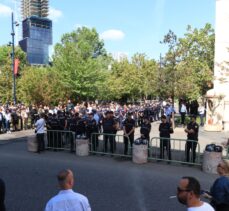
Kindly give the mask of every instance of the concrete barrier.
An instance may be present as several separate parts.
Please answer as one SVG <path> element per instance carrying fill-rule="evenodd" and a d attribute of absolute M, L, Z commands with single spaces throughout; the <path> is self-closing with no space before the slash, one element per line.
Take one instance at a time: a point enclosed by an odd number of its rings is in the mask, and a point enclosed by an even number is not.
<path fill-rule="evenodd" d="M 132 160 L 134 163 L 141 164 L 147 163 L 148 155 L 148 146 L 146 145 L 139 144 L 141 145 L 139 145 L 133 144 Z"/>
<path fill-rule="evenodd" d="M 217 174 L 217 166 L 220 162 L 222 159 L 222 152 L 212 152 L 204 151 L 203 157 L 202 170 L 207 173 L 216 174 Z"/>
<path fill-rule="evenodd" d="M 30 135 L 32 136 L 28 136 L 27 139 L 27 150 L 31 152 L 37 152 L 38 150 L 38 145 L 36 135 Z"/>
<path fill-rule="evenodd" d="M 89 152 L 89 150 L 88 139 L 76 139 L 76 155 L 81 156 L 88 156 Z"/>

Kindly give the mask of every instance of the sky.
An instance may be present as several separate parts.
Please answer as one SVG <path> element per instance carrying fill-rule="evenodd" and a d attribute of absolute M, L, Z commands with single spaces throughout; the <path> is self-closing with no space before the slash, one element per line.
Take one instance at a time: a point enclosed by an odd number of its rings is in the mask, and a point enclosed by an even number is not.
<path fill-rule="evenodd" d="M 207 22 L 211 24 L 215 27 L 215 0 L 49 0 L 49 18 L 53 20 L 53 45 L 50 52 L 52 52 L 53 46 L 60 41 L 62 34 L 74 31 L 78 27 L 85 26 L 89 28 L 95 28 L 99 35 L 104 41 L 106 50 L 110 53 L 116 54 L 119 53 L 124 53 L 130 58 L 136 53 L 142 53 L 146 54 L 148 58 L 159 60 L 160 52 L 163 56 L 167 49 L 165 45 L 159 43 L 163 40 L 164 35 L 171 29 L 178 37 L 183 37 L 186 31 L 187 25 L 190 25 L 194 28 L 203 28 Z M 0 0 L 0 45 L 4 45 L 11 41 L 11 12 L 14 10 L 15 18 L 20 24 L 20 0 Z M 21 24 L 16 32 L 16 41 L 20 40 L 21 36 Z"/>

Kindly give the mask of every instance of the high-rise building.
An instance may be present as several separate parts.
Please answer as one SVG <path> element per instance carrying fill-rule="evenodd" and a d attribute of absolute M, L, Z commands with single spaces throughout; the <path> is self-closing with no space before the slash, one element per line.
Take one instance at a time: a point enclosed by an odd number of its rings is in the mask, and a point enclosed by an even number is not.
<path fill-rule="evenodd" d="M 48 14 L 48 0 L 22 0 L 21 3 L 23 22 L 22 24 L 23 38 L 19 43 L 23 51 L 25 51 L 27 55 L 27 60 L 30 64 L 35 65 L 44 65 L 49 63 L 49 47 L 52 43 L 52 21 L 47 18 Z"/>
<path fill-rule="evenodd" d="M 23 20 L 31 16 L 43 17 L 47 17 L 48 15 L 48 0 L 22 0 L 22 5 L 21 5 Z"/>

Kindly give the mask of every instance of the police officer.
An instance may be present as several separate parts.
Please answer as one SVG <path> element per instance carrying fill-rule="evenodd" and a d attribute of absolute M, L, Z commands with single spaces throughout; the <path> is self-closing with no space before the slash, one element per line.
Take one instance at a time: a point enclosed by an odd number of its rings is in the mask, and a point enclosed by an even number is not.
<path fill-rule="evenodd" d="M 51 143 L 52 147 L 56 148 L 54 149 L 61 148 L 61 133 L 60 131 L 61 129 L 57 115 L 54 113 L 51 120 L 50 125 L 51 123 L 51 138 L 52 136 Z"/>
<path fill-rule="evenodd" d="M 164 115 L 161 116 L 161 121 L 162 121 L 159 126 L 160 138 L 160 159 L 164 159 L 164 149 L 166 148 L 168 159 L 171 160 L 171 150 L 170 137 L 171 129 L 171 125 L 170 123 L 166 121 L 166 116 Z"/>
<path fill-rule="evenodd" d="M 105 117 L 102 120 L 103 133 L 108 134 L 110 135 L 104 135 L 104 150 L 105 154 L 107 151 L 108 141 L 109 139 L 110 147 L 110 152 L 113 153 L 114 153 L 114 136 L 115 122 L 110 111 L 108 111 L 105 113 Z"/>
<path fill-rule="evenodd" d="M 142 122 L 140 130 L 141 136 L 141 137 L 148 140 L 148 144 L 150 140 L 150 138 L 151 124 L 148 118 L 146 116 L 144 117 L 143 118 L 143 124 Z"/>
<path fill-rule="evenodd" d="M 187 132 L 187 140 L 185 148 L 186 152 L 186 161 L 189 162 L 190 160 L 190 156 L 189 158 L 190 149 L 192 152 L 192 159 L 193 163 L 195 163 L 196 153 L 196 149 L 198 140 L 198 136 L 199 126 L 196 122 L 196 116 L 192 114 L 190 123 L 188 124 L 186 129 L 185 130 L 186 134 Z"/>
<path fill-rule="evenodd" d="M 88 119 L 86 121 L 86 135 L 89 140 L 89 144 L 90 143 L 92 147 L 91 150 L 96 151 L 96 145 L 97 147 L 96 140 L 96 136 L 91 134 L 98 132 L 97 131 L 96 128 L 97 128 L 96 121 L 94 118 L 94 116 L 92 112 L 88 114 Z"/>
<path fill-rule="evenodd" d="M 75 138 L 74 133 L 76 132 L 77 122 L 77 115 L 73 115 L 71 112 L 67 117 L 66 115 L 66 131 L 71 131 L 67 133 L 66 134 L 66 138 L 68 142 L 69 140 L 70 144 L 70 151 L 72 152 L 76 151 L 74 150 L 75 146 L 74 148 L 75 144 L 74 146 Z"/>
<path fill-rule="evenodd" d="M 128 151 L 128 143 L 129 145 L 128 141 L 129 139 L 130 143 L 131 147 L 132 147 L 134 140 L 135 123 L 136 122 L 132 119 L 132 115 L 129 111 L 129 113 L 127 113 L 127 117 L 124 122 L 124 128 L 123 126 L 124 136 L 124 154 L 127 155 Z"/>

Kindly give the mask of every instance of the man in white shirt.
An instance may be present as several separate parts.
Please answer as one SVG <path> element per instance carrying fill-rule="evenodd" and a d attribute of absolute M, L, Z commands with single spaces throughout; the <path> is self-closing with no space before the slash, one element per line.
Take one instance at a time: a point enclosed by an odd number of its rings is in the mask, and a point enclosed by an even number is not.
<path fill-rule="evenodd" d="M 179 202 L 187 206 L 187 211 L 214 211 L 214 209 L 207 203 L 200 200 L 200 185 L 197 179 L 196 179 L 192 177 L 182 177 L 177 188 L 177 197 Z"/>
<path fill-rule="evenodd" d="M 40 114 L 40 119 L 36 121 L 35 126 L 36 129 L 35 129 L 37 136 L 38 147 L 38 151 L 36 152 L 40 153 L 40 152 L 45 150 L 44 136 L 45 130 L 45 114 L 43 113 Z"/>
<path fill-rule="evenodd" d="M 60 191 L 57 195 L 50 199 L 46 205 L 45 211 L 91 211 L 91 208 L 87 198 L 83 195 L 75 192 L 72 189 L 74 185 L 74 178 L 73 173 L 71 170 L 67 169 L 59 172 L 57 176 L 58 182 L 61 190 Z"/>

